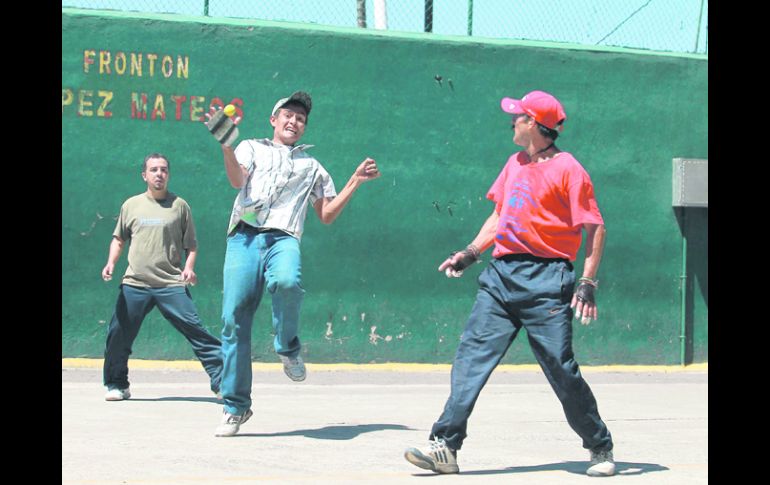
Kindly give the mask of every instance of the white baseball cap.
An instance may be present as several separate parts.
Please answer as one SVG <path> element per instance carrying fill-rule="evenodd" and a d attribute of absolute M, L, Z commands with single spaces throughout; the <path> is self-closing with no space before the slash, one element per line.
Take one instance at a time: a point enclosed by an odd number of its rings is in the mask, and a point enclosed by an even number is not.
<path fill-rule="evenodd" d="M 276 103 L 271 113 L 274 117 L 278 110 L 285 106 L 287 104 L 291 102 L 295 102 L 301 104 L 305 108 L 307 116 L 309 115 L 312 107 L 312 101 L 310 96 L 308 93 L 301 91 L 296 91 L 291 96 L 279 99 Z"/>

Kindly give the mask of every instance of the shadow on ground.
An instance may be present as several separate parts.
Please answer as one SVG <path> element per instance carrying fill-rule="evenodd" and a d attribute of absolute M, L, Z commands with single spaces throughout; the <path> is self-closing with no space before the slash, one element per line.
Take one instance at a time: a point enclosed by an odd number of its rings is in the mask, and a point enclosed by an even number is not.
<path fill-rule="evenodd" d="M 351 440 L 364 433 L 387 430 L 415 430 L 406 426 L 394 424 L 368 424 L 364 425 L 339 425 L 327 426 L 315 429 L 305 429 L 292 431 L 272 433 L 240 433 L 234 437 L 238 438 L 249 437 L 273 437 L 296 436 L 302 436 L 315 439 L 334 440 Z"/>
<path fill-rule="evenodd" d="M 569 461 L 565 462 L 538 465 L 511 467 L 495 470 L 473 470 L 464 472 L 461 470 L 460 475 L 490 475 L 539 472 L 546 471 L 563 471 L 584 476 L 588 466 L 588 462 Z M 647 473 L 670 470 L 668 468 L 659 464 L 645 463 L 623 462 L 616 461 L 616 475 L 627 476 L 639 475 Z M 414 476 L 434 476 L 437 474 L 431 473 L 415 473 Z"/>
<path fill-rule="evenodd" d="M 215 397 L 171 397 L 153 398 L 136 398 L 132 397 L 125 402 L 207 402 L 219 404 L 223 402 Z"/>

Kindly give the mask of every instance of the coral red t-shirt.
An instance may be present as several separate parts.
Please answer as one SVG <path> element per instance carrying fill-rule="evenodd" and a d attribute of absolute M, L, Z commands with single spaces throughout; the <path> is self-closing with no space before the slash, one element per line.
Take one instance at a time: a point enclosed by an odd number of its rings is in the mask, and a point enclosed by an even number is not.
<path fill-rule="evenodd" d="M 526 154 L 522 151 L 512 155 L 487 194 L 487 198 L 496 203 L 496 210 L 500 217 L 496 235 L 493 257 L 516 253 L 526 253 L 545 258 L 564 258 L 574 262 L 581 244 L 582 236 L 582 223 L 603 224 L 603 220 L 596 201 L 592 182 L 587 172 L 571 154 L 562 151 L 546 162 L 530 163 Z"/>

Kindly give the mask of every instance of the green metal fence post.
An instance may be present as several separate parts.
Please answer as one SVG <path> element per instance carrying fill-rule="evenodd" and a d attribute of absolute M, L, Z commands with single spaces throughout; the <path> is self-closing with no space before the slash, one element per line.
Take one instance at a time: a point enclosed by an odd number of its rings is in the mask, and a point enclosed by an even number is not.
<path fill-rule="evenodd" d="M 686 208 L 681 207 L 682 221 L 682 263 L 680 277 L 680 337 L 680 362 L 682 366 L 686 366 L 687 332 L 686 320 L 687 316 L 686 306 L 687 302 L 687 247 Z"/>
<path fill-rule="evenodd" d="M 696 38 L 695 50 L 694 53 L 698 53 L 699 39 L 702 19 L 703 13 L 704 0 L 701 0 L 701 4 L 697 29 Z"/>
<path fill-rule="evenodd" d="M 468 0 L 468 19 L 467 28 L 468 36 L 472 36 L 473 24 L 473 0 Z"/>

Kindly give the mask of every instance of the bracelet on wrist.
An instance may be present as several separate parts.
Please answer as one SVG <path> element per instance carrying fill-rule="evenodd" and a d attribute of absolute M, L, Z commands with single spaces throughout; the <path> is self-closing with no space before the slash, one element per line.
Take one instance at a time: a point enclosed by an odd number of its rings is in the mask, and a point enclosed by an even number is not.
<path fill-rule="evenodd" d="M 474 259 L 478 260 L 480 257 L 480 252 L 478 248 L 474 245 L 473 244 L 469 244 L 466 249 L 474 258 Z"/>
<path fill-rule="evenodd" d="M 580 277 L 578 281 L 582 283 L 585 283 L 590 285 L 594 287 L 594 288 L 598 288 L 599 282 L 599 280 L 594 279 L 587 277 Z"/>

